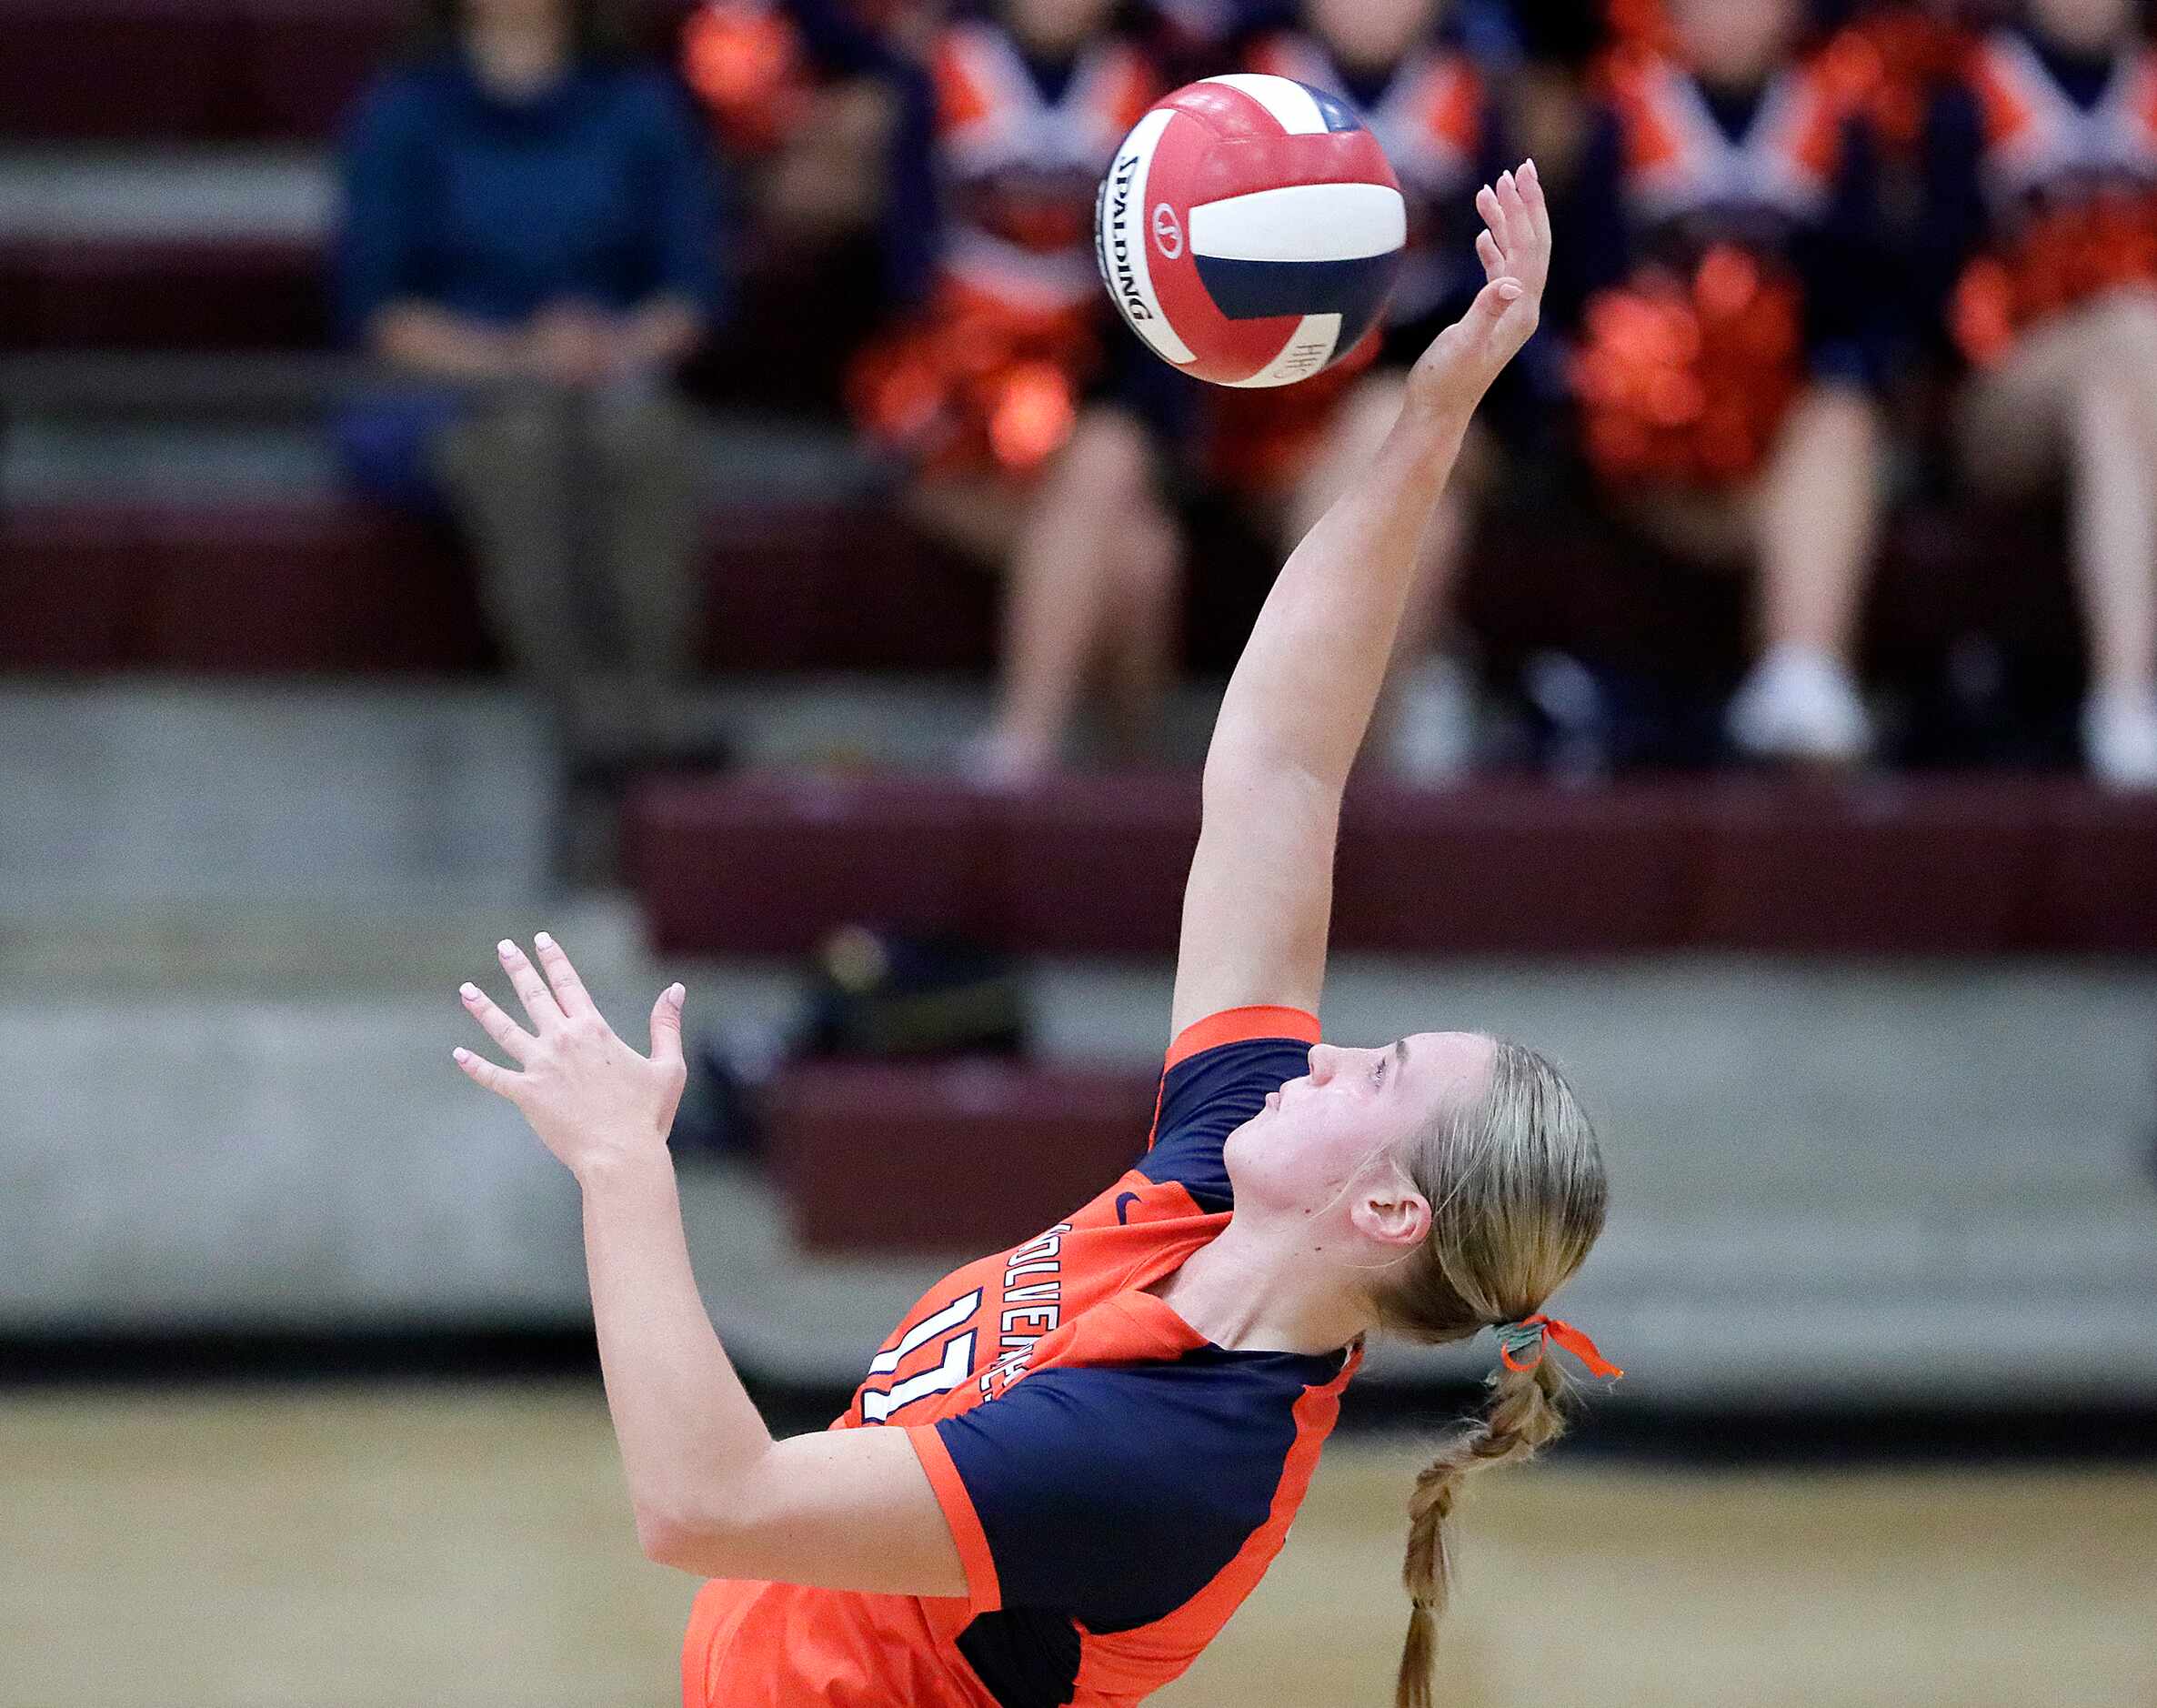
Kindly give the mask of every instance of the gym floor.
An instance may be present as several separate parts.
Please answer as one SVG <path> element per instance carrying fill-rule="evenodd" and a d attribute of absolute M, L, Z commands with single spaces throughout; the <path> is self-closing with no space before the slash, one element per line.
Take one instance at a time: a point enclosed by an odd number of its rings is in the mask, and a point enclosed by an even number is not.
<path fill-rule="evenodd" d="M 266 1387 L 178 1395 L 119 1389 L 0 1397 L 0 1704 L 16 1708 L 666 1708 L 677 1698 L 676 1647 L 692 1584 L 638 1558 L 604 1410 L 592 1384 L 555 1381 L 488 1386 Z M 1451 1708 L 1547 1708 L 1555 1703 L 1700 1708 L 2150 1708 L 2157 1700 L 2157 1469 L 1700 1472 L 1640 1467 L 1561 1451 L 1550 1463 L 1487 1478 L 1464 1512 L 1460 1586 L 1442 1648 L 1440 1700 Z M 1402 1497 L 1418 1462 L 1412 1440 L 1359 1434 L 1336 1441 L 1280 1563 L 1210 1652 L 1158 1702 L 1167 1708 L 1387 1703 L 1405 1607 L 1397 1584 Z"/>

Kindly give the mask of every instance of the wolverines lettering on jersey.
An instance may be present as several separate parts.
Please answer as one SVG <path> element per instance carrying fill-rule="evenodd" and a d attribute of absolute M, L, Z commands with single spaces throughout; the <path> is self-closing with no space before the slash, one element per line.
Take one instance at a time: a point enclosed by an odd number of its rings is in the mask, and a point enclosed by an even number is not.
<path fill-rule="evenodd" d="M 1153 353 L 1188 375 L 1219 385 L 1259 388 L 1295 384 L 1349 353 L 1376 323 L 1400 270 L 1407 227 L 1404 199 L 1382 148 L 1345 101 L 1329 92 L 1275 75 L 1237 73 L 1189 84 L 1153 106 L 1118 147 L 1097 206 L 1096 255 L 1099 274 L 1125 321 Z"/>
<path fill-rule="evenodd" d="M 2072 100 L 2026 40 L 2011 31 L 1991 36 L 1972 62 L 1971 74 L 1983 128 L 1982 177 L 1998 240 L 1964 274 L 1951 308 L 1953 329 L 1965 355 L 1981 363 L 1997 359 L 2029 326 L 2120 286 L 2157 282 L 2157 52 L 2140 46 L 2119 55 L 2112 78 L 2094 106 L 2085 110 Z"/>
<path fill-rule="evenodd" d="M 1804 380 L 1803 289 L 1782 248 L 1789 236 L 1822 216 L 1840 166 L 1849 108 L 1838 85 L 1817 65 L 1786 70 L 1771 81 L 1744 135 L 1734 139 L 1722 129 L 1695 78 L 1671 60 L 1644 54 L 1630 56 L 1612 75 L 1611 98 L 1622 142 L 1628 213 L 1650 256 L 1624 285 L 1599 293 L 1588 305 L 1572 371 L 1588 459 L 1605 482 L 1721 488 L 1751 477 L 1761 468 Z"/>

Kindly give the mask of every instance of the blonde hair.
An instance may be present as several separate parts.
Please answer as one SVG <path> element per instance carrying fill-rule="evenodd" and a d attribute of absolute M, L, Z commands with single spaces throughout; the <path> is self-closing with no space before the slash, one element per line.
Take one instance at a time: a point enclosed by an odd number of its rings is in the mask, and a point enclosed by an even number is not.
<path fill-rule="evenodd" d="M 1501 1040 L 1494 1045 L 1489 1084 L 1480 1098 L 1444 1110 L 1405 1144 L 1397 1158 L 1432 1211 L 1431 1231 L 1415 1256 L 1373 1297 L 1380 1326 L 1426 1343 L 1446 1343 L 1530 1316 L 1579 1268 L 1603 1227 L 1609 1190 L 1592 1125 L 1560 1071 L 1541 1053 Z M 1396 1708 L 1430 1708 L 1437 1622 L 1446 1603 L 1450 1572 L 1446 1524 L 1468 1472 L 1528 1458 L 1562 1432 L 1566 1377 L 1548 1352 L 1530 1369 L 1502 1364 L 1491 1377 L 1485 1413 L 1444 1443 L 1414 1483 L 1403 1581 L 1412 1603 L 1397 1688 Z"/>

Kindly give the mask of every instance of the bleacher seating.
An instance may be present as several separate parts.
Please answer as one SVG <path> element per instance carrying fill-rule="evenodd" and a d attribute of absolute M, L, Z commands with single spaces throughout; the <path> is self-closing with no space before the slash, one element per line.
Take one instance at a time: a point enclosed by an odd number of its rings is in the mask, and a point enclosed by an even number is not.
<path fill-rule="evenodd" d="M 2101 794 L 2075 781 L 1930 778 L 1841 786 L 1758 780 L 1623 785 L 1577 792 L 1538 783 L 1490 781 L 1447 793 L 1360 789 L 1347 811 L 1337 872 L 1333 941 L 1339 949 L 1427 956 L 1721 951 L 1804 956 L 2126 955 L 2157 951 L 2157 800 Z M 1010 794 L 982 793 L 948 779 L 773 775 L 713 780 L 652 779 L 632 799 L 627 834 L 631 876 L 666 951 L 733 955 L 798 955 L 850 920 L 957 933 L 1019 953 L 1155 958 L 1173 951 L 1177 904 L 1199 818 L 1196 778 L 1148 775 L 1067 779 Z"/>
<path fill-rule="evenodd" d="M 1040 1231 L 1116 1179 L 1132 1162 L 1156 1090 L 1146 1073 L 1014 1066 L 990 1061 L 964 1061 L 932 1067 L 868 1064 L 808 1064 L 787 1070 L 769 1088 L 767 1154 L 791 1211 L 797 1239 L 810 1251 L 998 1250 Z"/>
<path fill-rule="evenodd" d="M 417 9 L 402 0 L 0 0 L 0 142 L 321 142 L 332 135 L 356 93 L 405 35 Z M 684 8 L 673 0 L 649 0 L 626 9 L 638 35 L 660 31 Z M 97 99 L 84 99 L 84 67 L 97 67 Z"/>

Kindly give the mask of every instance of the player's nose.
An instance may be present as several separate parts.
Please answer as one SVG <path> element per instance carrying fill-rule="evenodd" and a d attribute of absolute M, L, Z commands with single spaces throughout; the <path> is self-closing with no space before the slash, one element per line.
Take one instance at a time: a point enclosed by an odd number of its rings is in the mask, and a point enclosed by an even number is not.
<path fill-rule="evenodd" d="M 1320 1043 L 1311 1046 L 1309 1057 L 1309 1080 L 1314 1087 L 1325 1084 L 1338 1068 L 1342 1051 L 1336 1047 Z"/>

